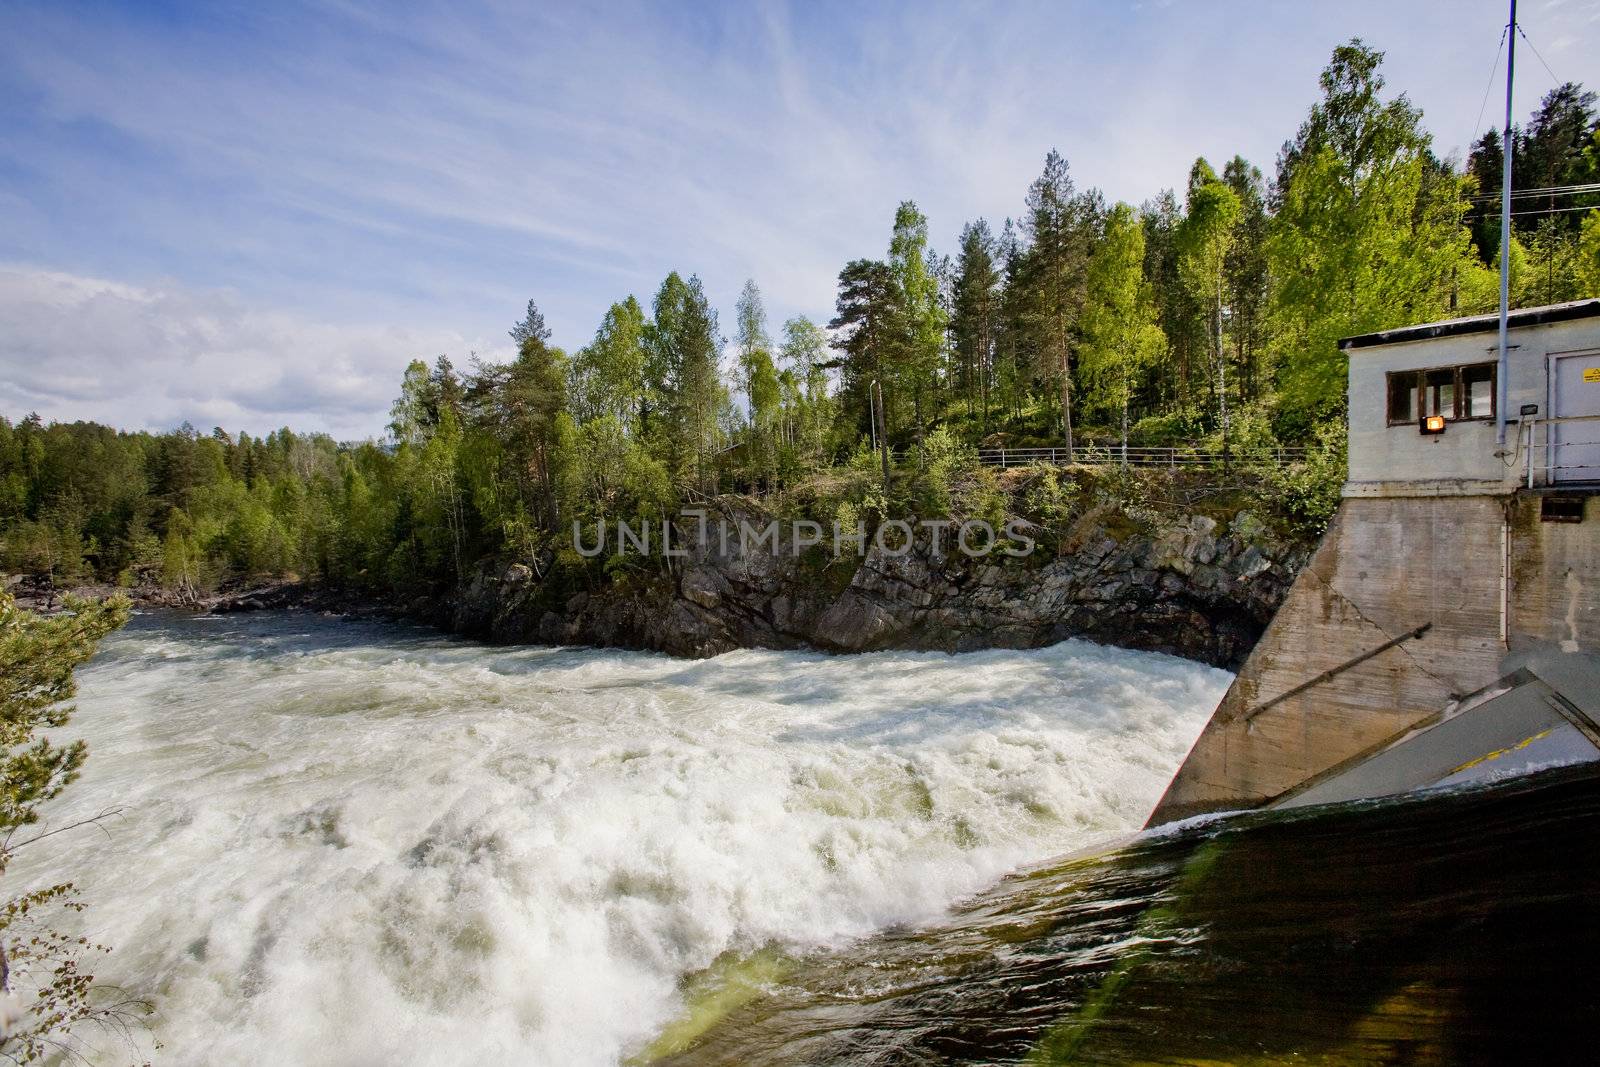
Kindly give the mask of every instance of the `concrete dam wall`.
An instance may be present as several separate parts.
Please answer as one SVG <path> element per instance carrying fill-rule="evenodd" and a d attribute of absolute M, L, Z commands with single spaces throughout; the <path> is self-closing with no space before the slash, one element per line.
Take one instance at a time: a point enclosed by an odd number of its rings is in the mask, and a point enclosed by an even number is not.
<path fill-rule="evenodd" d="M 1211 811 L 1260 806 L 1281 797 L 1319 774 L 1377 748 L 1504 676 L 1520 658 L 1543 652 L 1588 653 L 1600 652 L 1600 497 L 1525 492 L 1509 496 L 1348 498 L 1151 817 L 1151 826 Z"/>

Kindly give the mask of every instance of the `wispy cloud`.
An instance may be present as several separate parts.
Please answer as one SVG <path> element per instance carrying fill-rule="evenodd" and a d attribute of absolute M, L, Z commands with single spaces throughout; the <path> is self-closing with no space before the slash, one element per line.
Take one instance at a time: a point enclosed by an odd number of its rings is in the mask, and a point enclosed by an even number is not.
<path fill-rule="evenodd" d="M 530 295 L 542 303 L 562 345 L 583 344 L 609 302 L 632 292 L 647 299 L 667 270 L 697 271 L 725 310 L 748 275 L 761 282 L 775 317 L 829 314 L 835 273 L 847 258 L 882 253 L 896 202 L 914 197 L 931 218 L 934 243 L 947 252 L 965 219 L 1014 214 L 1048 147 L 1065 152 L 1079 181 L 1136 202 L 1182 180 L 1194 156 L 1245 154 L 1266 169 L 1314 96 L 1316 74 L 1333 45 L 1356 34 L 1389 51 L 1390 84 L 1411 91 L 1447 151 L 1467 142 L 1504 16 L 1499 0 L 1399 5 L 1362 0 L 1343 5 L 1229 4 L 835 4 L 391 5 L 352 0 L 327 4 L 84 6 L 68 3 L 9 3 L 0 20 L 0 260 L 72 275 L 120 280 L 146 292 L 233 293 L 238 312 L 375 342 L 391 327 L 414 337 L 500 337 Z M 1564 77 L 1600 82 L 1593 4 L 1571 2 L 1528 19 Z M 376 432 L 398 367 L 416 351 L 392 351 L 383 396 L 361 425 Z M 65 376 L 70 352 L 31 351 Z M 292 422 L 292 394 L 271 398 Z M 1529 79 L 1522 91 L 1529 101 L 1547 86 Z"/>
<path fill-rule="evenodd" d="M 337 325 L 252 306 L 232 292 L 191 290 L 180 285 L 148 287 L 37 269 L 0 267 L 0 410 L 16 414 L 32 411 L 56 420 L 91 419 L 126 428 L 167 428 L 188 420 L 204 431 L 214 425 L 259 432 L 285 425 L 330 432 L 344 439 L 374 433 L 375 415 L 386 410 L 406 359 L 477 350 L 488 356 L 508 356 L 509 342 L 475 342 L 451 332 Z"/>

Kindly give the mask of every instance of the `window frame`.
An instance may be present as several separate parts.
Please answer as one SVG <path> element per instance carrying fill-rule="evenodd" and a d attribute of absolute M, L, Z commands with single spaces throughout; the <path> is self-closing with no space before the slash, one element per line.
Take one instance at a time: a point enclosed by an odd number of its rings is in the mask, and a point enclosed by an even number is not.
<path fill-rule="evenodd" d="M 1498 364 L 1494 361 L 1479 361 L 1462 364 L 1451 364 L 1421 368 L 1386 372 L 1386 386 L 1384 399 L 1386 423 L 1389 427 L 1416 427 L 1424 416 L 1429 387 L 1428 377 L 1449 371 L 1452 377 L 1452 402 L 1450 411 L 1442 413 L 1448 422 L 1487 422 L 1496 419 L 1498 400 Z M 1467 415 L 1464 371 L 1486 367 L 1488 371 L 1489 397 L 1489 413 L 1484 415 Z M 1412 414 L 1411 418 L 1398 420 L 1393 417 L 1393 397 L 1398 378 L 1409 380 Z"/>
<path fill-rule="evenodd" d="M 1386 375 L 1385 408 L 1387 426 L 1415 426 L 1420 418 L 1421 404 L 1421 371 L 1410 371 L 1389 371 Z M 1393 401 L 1397 379 L 1409 379 L 1410 405 L 1411 416 L 1403 419 L 1395 419 L 1393 412 Z"/>
<path fill-rule="evenodd" d="M 1498 365 L 1496 361 L 1479 361 L 1473 363 L 1457 365 L 1456 370 L 1457 383 L 1456 390 L 1456 403 L 1458 412 L 1457 421 L 1492 421 L 1496 419 L 1498 400 Z M 1489 412 L 1484 415 L 1465 415 L 1467 398 L 1465 371 L 1486 367 L 1488 374 Z"/>

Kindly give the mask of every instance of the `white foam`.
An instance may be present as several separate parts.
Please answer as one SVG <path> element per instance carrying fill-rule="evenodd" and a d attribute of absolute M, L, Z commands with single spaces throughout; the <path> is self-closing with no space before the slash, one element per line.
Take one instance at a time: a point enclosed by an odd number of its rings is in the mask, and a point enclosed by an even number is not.
<path fill-rule="evenodd" d="M 49 814 L 56 825 L 111 804 L 127 810 L 108 840 L 90 830 L 40 842 L 11 869 L 13 887 L 71 875 L 89 903 L 88 930 L 117 947 L 99 974 L 157 1001 L 163 1064 L 610 1064 L 636 1049 L 680 1009 L 678 980 L 728 950 L 831 945 L 896 924 L 926 922 L 1011 869 L 1139 826 L 1224 690 L 1229 675 L 1179 660 L 1068 642 L 1042 651 L 830 656 L 744 651 L 693 663 L 634 653 L 539 649 L 503 650 L 336 622 L 260 619 L 219 628 L 137 621 L 85 673 L 76 732 L 92 746 L 85 776 Z"/>

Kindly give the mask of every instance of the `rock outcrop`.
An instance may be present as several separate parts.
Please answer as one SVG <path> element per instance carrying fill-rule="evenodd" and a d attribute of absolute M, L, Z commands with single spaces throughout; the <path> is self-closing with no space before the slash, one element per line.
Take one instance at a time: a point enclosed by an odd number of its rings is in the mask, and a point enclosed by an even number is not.
<path fill-rule="evenodd" d="M 935 546 L 925 530 L 903 556 L 873 547 L 863 556 L 810 549 L 796 553 L 786 534 L 775 554 L 769 544 L 748 550 L 735 538 L 725 547 L 713 536 L 702 545 L 686 534 L 687 552 L 664 571 L 658 559 L 632 573 L 621 571 L 587 589 L 548 565 L 543 573 L 523 561 L 487 567 L 424 612 L 449 629 L 500 642 L 538 642 L 645 648 L 686 656 L 705 656 L 743 647 L 812 648 L 841 652 L 899 649 L 962 651 L 993 647 L 1029 648 L 1075 636 L 1128 648 L 1167 652 L 1219 666 L 1237 667 L 1254 646 L 1309 553 L 1309 547 L 1276 539 L 1255 516 L 1243 511 L 1225 522 L 1196 513 L 1151 531 L 1108 514 L 1082 517 L 1058 551 L 1043 546 L 1027 558 L 965 556 L 948 544 Z M 739 501 L 719 504 L 728 521 L 759 517 Z"/>

